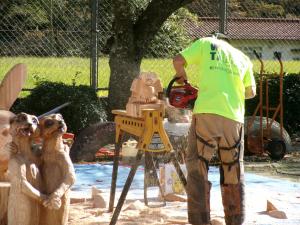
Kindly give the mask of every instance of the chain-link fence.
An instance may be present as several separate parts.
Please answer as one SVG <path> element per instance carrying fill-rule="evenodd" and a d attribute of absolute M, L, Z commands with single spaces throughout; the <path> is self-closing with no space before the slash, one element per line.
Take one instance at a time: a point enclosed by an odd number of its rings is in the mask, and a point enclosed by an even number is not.
<path fill-rule="evenodd" d="M 98 53 L 98 88 L 107 88 L 108 86 L 110 72 L 108 55 L 111 48 L 113 33 L 113 19 L 112 0 L 97 0 L 97 11 L 94 11 L 91 3 L 96 0 L 78 0 L 72 1 L 50 0 L 3 0 L 0 6 L 0 79 L 7 72 L 12 65 L 20 62 L 27 63 L 29 77 L 26 84 L 26 88 L 32 88 L 36 80 L 43 79 L 68 83 L 85 84 L 90 84 L 91 62 L 91 55 L 93 47 L 97 47 Z M 274 51 L 280 52 L 284 65 L 284 71 L 290 73 L 300 73 L 300 0 L 286 0 L 282 1 L 274 0 L 227 0 L 227 19 L 224 25 L 232 44 L 245 52 L 253 60 L 255 72 L 259 72 L 259 64 L 253 54 L 255 49 L 265 62 L 265 70 L 269 73 L 277 73 L 280 67 L 274 57 Z M 190 44 L 193 40 L 207 35 L 212 32 L 220 30 L 220 15 L 219 4 L 213 0 L 197 0 L 172 14 L 164 24 L 148 48 L 147 53 L 142 62 L 141 70 L 156 72 L 162 79 L 165 87 L 174 73 L 172 65 L 172 57 Z M 150 0 L 130 0 L 133 19 L 137 19 L 139 13 L 145 9 Z M 93 11 L 97 13 L 96 31 L 92 26 L 93 24 L 91 20 Z M 195 72 L 193 68 L 189 68 L 188 72 L 192 78 Z M 97 33 L 97 41 L 93 42 L 92 36 L 93 32 Z"/>
<path fill-rule="evenodd" d="M 87 1 L 35 0 L 14 0 L 10 1 L 1 1 L 0 6 L 0 79 L 14 64 L 23 63 L 27 64 L 28 70 L 28 77 L 25 88 L 32 88 L 36 81 L 43 80 L 61 81 L 66 83 L 89 84 L 90 69 L 89 65 L 90 33 L 90 7 Z"/>

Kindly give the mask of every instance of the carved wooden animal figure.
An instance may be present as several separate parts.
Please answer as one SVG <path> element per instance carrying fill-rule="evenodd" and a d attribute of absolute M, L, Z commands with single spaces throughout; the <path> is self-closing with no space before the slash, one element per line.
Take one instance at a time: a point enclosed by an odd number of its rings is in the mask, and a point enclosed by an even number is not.
<path fill-rule="evenodd" d="M 156 103 L 158 99 L 158 93 L 163 91 L 162 86 L 162 85 L 156 74 L 151 72 L 144 72 L 140 74 L 138 78 L 134 79 L 131 88 L 132 93 L 130 101 L 132 102 L 141 103 Z"/>
<path fill-rule="evenodd" d="M 63 225 L 67 224 L 68 218 L 70 200 L 69 195 L 70 187 L 75 183 L 75 171 L 69 155 L 69 147 L 63 143 L 62 135 L 66 132 L 67 128 L 65 122 L 60 114 L 52 114 L 42 118 L 39 125 L 40 131 L 40 136 L 43 140 L 42 152 L 42 163 L 41 170 L 44 189 L 45 193 L 50 195 L 48 200 L 42 204 L 46 207 L 42 209 L 40 225 Z"/>
<path fill-rule="evenodd" d="M 135 117 L 142 117 L 142 110 L 151 108 L 152 109 L 163 109 L 163 104 L 159 97 L 163 90 L 161 82 L 155 73 L 149 72 L 142 72 L 133 82 L 131 86 L 131 95 L 126 105 L 126 111 L 127 115 Z"/>
<path fill-rule="evenodd" d="M 3 80 L 0 80 L 0 181 L 7 181 L 8 158 L 9 156 L 7 152 L 4 148 L 7 143 L 11 141 L 11 137 L 8 132 L 8 128 L 9 122 L 10 117 L 14 115 L 14 114 L 8 111 L 13 104 L 17 98 L 22 89 L 23 85 L 25 82 L 27 76 L 27 72 L 26 65 L 22 64 L 17 64 L 8 71 L 4 76 Z M 1 217 L 0 222 L 1 224 Z"/>
<path fill-rule="evenodd" d="M 20 113 L 11 119 L 10 124 L 10 128 L 9 130 L 12 137 L 12 142 L 8 144 L 11 146 L 10 159 L 8 165 L 9 177 L 11 185 L 8 203 L 8 225 L 39 225 L 39 220 L 41 203 L 46 197 L 39 192 L 41 184 L 41 179 L 38 167 L 39 159 L 32 153 L 31 148 L 33 137 L 35 134 L 38 123 L 38 119 L 34 116 L 23 113 Z"/>
<path fill-rule="evenodd" d="M 2 110 L 0 110 L 0 182 L 3 181 L 8 181 L 8 172 L 7 174 L 9 157 L 9 151 L 4 147 L 7 147 L 7 143 L 11 142 L 11 136 L 9 133 L 9 125 L 10 117 L 11 119 L 14 115 L 13 113 L 8 111 Z"/>

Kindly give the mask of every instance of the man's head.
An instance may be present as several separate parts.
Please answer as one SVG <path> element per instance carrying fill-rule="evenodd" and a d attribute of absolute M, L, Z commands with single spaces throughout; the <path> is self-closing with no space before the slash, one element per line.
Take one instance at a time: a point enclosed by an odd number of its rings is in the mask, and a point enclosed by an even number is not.
<path fill-rule="evenodd" d="M 207 36 L 210 37 L 215 37 L 215 38 L 229 42 L 229 39 L 227 35 L 223 33 L 219 32 L 213 32 Z"/>

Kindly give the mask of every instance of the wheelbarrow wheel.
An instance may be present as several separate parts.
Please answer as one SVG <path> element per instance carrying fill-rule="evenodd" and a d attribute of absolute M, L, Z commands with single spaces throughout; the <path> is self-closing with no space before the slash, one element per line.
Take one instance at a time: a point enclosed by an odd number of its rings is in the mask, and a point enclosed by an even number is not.
<path fill-rule="evenodd" d="M 246 155 L 259 154 L 263 153 L 265 151 L 267 146 L 263 148 L 261 148 L 260 139 L 260 117 L 256 116 L 258 117 L 254 117 L 254 120 L 252 126 L 250 130 L 247 130 L 247 125 L 248 123 L 251 119 L 251 117 L 245 117 L 245 153 Z M 290 151 L 292 150 L 291 139 L 287 131 L 283 128 L 282 136 L 281 138 L 280 129 L 280 124 L 276 121 L 274 121 L 270 129 L 270 145 L 274 145 L 273 144 L 272 140 L 283 141 L 282 145 L 284 144 L 286 151 Z M 264 117 L 262 119 L 262 125 L 263 129 L 266 129 L 267 119 L 268 118 Z M 271 120 L 271 118 L 268 119 Z"/>
<path fill-rule="evenodd" d="M 244 144 L 245 142 L 244 147 L 244 155 L 247 156 L 251 156 L 256 154 L 252 152 L 251 152 L 248 145 L 248 135 L 245 134 L 244 137 Z"/>
<path fill-rule="evenodd" d="M 276 160 L 280 160 L 285 156 L 286 152 L 286 146 L 284 141 L 277 138 L 273 138 L 267 143 L 266 148 L 268 154 L 271 159 Z"/>

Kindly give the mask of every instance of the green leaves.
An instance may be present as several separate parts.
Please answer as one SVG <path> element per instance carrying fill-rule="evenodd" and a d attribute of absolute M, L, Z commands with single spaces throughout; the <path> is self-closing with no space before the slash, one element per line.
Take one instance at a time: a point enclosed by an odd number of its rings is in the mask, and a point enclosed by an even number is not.
<path fill-rule="evenodd" d="M 168 19 L 162 26 L 157 34 L 151 42 L 149 48 L 148 46 L 146 57 L 172 57 L 177 54 L 186 47 L 192 42 L 191 37 L 188 36 L 185 23 L 189 21 L 193 21 L 193 24 L 197 24 L 198 22 L 197 16 L 196 16 L 183 7 L 171 15 Z"/>
<path fill-rule="evenodd" d="M 40 115 L 49 111 L 54 108 L 67 102 L 71 102 L 71 104 L 60 111 L 66 122 L 68 127 L 68 131 L 77 134 L 82 129 L 91 124 L 101 121 L 106 121 L 107 116 L 106 111 L 106 101 L 102 99 L 100 101 L 95 91 L 91 87 L 82 85 L 78 86 L 68 85 L 60 83 L 45 81 L 40 81 L 38 84 L 26 98 L 20 100 L 13 106 L 12 111 L 16 113 L 21 111 L 36 115 Z"/>

